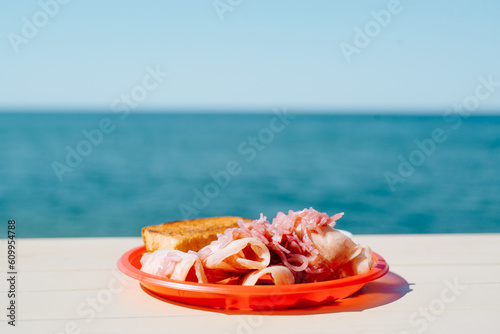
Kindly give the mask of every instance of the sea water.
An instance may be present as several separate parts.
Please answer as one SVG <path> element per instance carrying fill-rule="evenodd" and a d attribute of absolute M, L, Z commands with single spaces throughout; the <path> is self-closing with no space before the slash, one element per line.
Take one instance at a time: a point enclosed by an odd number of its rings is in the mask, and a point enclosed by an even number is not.
<path fill-rule="evenodd" d="M 278 211 L 299 210 L 310 207 L 332 214 L 344 211 L 344 217 L 337 222 L 337 227 L 359 234 L 374 233 L 433 233 L 500 232 L 500 117 L 444 118 L 440 116 L 324 115 L 273 113 L 265 114 L 141 113 L 126 115 L 69 112 L 65 113 L 0 113 L 0 211 L 2 220 L 16 219 L 18 237 L 139 236 L 142 226 L 198 217 L 233 215 L 256 218 L 262 213 L 271 220 Z M 0 235 L 7 235 L 4 228 Z"/>

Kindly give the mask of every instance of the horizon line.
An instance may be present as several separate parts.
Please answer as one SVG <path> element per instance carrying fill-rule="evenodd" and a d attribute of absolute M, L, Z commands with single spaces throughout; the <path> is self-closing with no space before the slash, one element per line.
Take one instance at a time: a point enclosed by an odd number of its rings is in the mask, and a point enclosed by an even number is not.
<path fill-rule="evenodd" d="M 264 108 L 152 108 L 134 109 L 127 112 L 130 114 L 227 114 L 232 114 L 236 115 L 241 114 L 245 115 L 252 114 L 268 114 L 276 111 L 285 109 L 288 113 L 297 114 L 320 115 L 373 115 L 426 116 L 438 116 L 446 114 L 450 109 L 408 108 L 368 108 L 313 108 L 309 109 L 305 108 L 289 108 L 285 107 Z M 59 107 L 51 108 L 4 108 L 0 107 L 0 114 L 14 114 L 18 113 L 31 114 L 104 114 L 113 113 L 113 110 L 96 108 L 63 108 Z M 500 109 L 488 109 L 469 112 L 471 116 L 500 116 Z"/>

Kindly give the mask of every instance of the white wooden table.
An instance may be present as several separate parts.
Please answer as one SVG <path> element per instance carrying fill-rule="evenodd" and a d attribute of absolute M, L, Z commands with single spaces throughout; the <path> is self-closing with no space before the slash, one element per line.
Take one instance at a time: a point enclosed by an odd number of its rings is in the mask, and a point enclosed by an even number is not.
<path fill-rule="evenodd" d="M 17 239 L 17 273 L 16 328 L 7 324 L 8 296 L 6 239 L 0 241 L 1 254 L 0 265 L 3 273 L 0 287 L 2 316 L 0 321 L 1 333 L 251 333 L 496 333 L 500 333 L 500 234 L 456 235 L 373 235 L 355 236 L 356 241 L 369 245 L 386 259 L 391 268 L 389 275 L 364 287 L 359 293 L 334 305 L 290 312 L 278 311 L 267 313 L 242 314 L 235 312 L 210 311 L 162 301 L 146 293 L 136 281 L 125 276 L 116 269 L 116 262 L 122 253 L 143 243 L 139 238 Z"/>

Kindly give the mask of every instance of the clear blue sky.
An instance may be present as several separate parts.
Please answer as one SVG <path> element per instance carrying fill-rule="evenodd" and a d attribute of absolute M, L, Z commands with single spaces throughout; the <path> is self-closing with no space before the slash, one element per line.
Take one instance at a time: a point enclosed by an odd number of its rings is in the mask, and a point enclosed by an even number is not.
<path fill-rule="evenodd" d="M 220 18 L 212 1 L 190 0 L 118 1 L 74 0 L 55 9 L 50 5 L 53 17 L 43 13 L 38 1 L 3 1 L 0 16 L 0 109 L 7 110 L 14 108 L 109 110 L 113 101 L 142 83 L 149 67 L 168 71 L 169 75 L 139 103 L 137 109 L 157 108 L 166 110 L 191 109 L 233 110 L 259 108 L 265 110 L 284 105 L 291 109 L 366 110 L 402 110 L 440 111 L 474 93 L 479 76 L 491 76 L 500 82 L 500 1 L 401 1 L 397 11 L 381 25 L 370 13 L 389 8 L 391 1 L 294 1 L 232 0 L 233 6 L 226 0 L 219 1 L 219 11 L 226 6 L 232 6 Z M 361 47 L 350 58 L 344 55 L 341 45 L 355 45 L 356 27 L 364 31 L 367 26 L 373 29 L 369 45 Z M 500 111 L 500 87 L 479 105 L 482 112 Z M 34 37 L 22 35 L 27 24 L 23 17 L 33 24 L 37 19 L 40 26 Z M 57 0 L 41 0 L 49 4 Z"/>

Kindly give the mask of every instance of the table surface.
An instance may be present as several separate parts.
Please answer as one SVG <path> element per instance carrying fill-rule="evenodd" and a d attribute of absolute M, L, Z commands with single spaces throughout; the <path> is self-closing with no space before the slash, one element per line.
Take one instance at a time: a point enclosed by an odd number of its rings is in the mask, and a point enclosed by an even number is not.
<path fill-rule="evenodd" d="M 0 286 L 3 312 L 0 322 L 2 332 L 29 333 L 132 333 L 140 331 L 144 333 L 275 333 L 284 331 L 291 333 L 500 333 L 500 234 L 450 234 L 446 235 L 355 235 L 355 241 L 369 245 L 390 264 L 390 274 L 367 285 L 356 294 L 335 304 L 300 310 L 245 313 L 191 307 L 155 298 L 144 291 L 137 281 L 122 274 L 116 268 L 117 259 L 126 251 L 142 244 L 141 238 L 93 238 L 17 239 L 17 311 L 16 327 L 7 325 L 8 285 L 4 277 Z M 7 239 L 2 239 L 0 245 L 2 256 L 0 263 L 3 273 L 7 277 Z"/>

